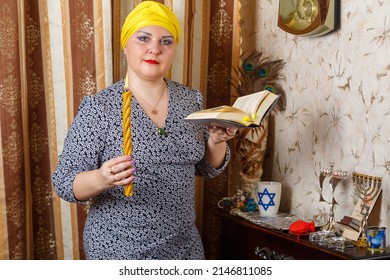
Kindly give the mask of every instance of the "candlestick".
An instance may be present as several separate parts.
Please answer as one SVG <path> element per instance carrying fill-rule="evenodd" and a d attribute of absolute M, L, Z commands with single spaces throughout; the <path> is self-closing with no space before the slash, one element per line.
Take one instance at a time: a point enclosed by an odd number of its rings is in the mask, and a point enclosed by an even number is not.
<path fill-rule="evenodd" d="M 371 201 L 375 199 L 375 198 L 379 193 L 381 189 L 382 178 L 355 172 L 354 171 L 352 175 L 353 181 L 353 185 L 356 193 L 358 197 L 362 200 L 361 211 L 360 213 L 363 215 L 363 219 L 361 228 L 362 230 L 362 236 L 356 241 L 355 245 L 359 247 L 367 247 L 367 240 L 366 231 L 368 218 L 370 210 L 370 207 L 373 207 L 373 205 L 370 205 Z"/>
<path fill-rule="evenodd" d="M 330 206 L 330 208 L 328 216 L 328 220 L 326 224 L 322 226 L 321 231 L 336 231 L 335 222 L 335 206 L 338 204 L 334 197 L 334 193 L 337 186 L 340 181 L 346 178 L 348 172 L 340 170 L 334 170 L 335 165 L 333 161 L 329 163 L 329 168 L 324 168 L 320 170 L 320 187 L 321 191 L 320 196 L 320 201 L 327 202 Z M 323 190 L 323 183 L 325 179 L 329 179 L 329 184 L 331 192 L 331 201 L 325 199 L 322 194 Z"/>

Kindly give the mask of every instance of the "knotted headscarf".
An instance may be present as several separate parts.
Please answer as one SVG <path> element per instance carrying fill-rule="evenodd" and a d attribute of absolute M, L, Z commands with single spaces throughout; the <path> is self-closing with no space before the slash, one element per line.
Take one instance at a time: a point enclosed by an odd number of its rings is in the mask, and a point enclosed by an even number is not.
<path fill-rule="evenodd" d="M 164 28 L 170 32 L 174 37 L 175 41 L 178 42 L 180 35 L 180 26 L 177 18 L 175 14 L 166 6 L 160 3 L 153 1 L 143 1 L 132 10 L 127 17 L 122 27 L 121 37 L 120 39 L 122 48 L 125 48 L 128 40 L 136 31 L 143 27 L 147 26 L 156 25 Z"/>

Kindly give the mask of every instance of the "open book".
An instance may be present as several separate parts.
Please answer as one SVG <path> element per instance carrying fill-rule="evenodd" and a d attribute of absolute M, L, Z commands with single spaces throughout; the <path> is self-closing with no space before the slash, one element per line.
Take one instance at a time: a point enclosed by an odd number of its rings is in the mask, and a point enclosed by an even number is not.
<path fill-rule="evenodd" d="M 234 104 L 230 106 L 225 105 L 221 106 L 194 112 L 187 116 L 184 120 L 197 124 L 214 126 L 225 127 L 235 127 L 239 128 L 248 127 L 255 127 L 260 126 L 261 122 L 271 110 L 276 103 L 280 95 L 275 94 L 267 90 L 263 90 L 263 91 L 243 96 L 238 97 Z"/>

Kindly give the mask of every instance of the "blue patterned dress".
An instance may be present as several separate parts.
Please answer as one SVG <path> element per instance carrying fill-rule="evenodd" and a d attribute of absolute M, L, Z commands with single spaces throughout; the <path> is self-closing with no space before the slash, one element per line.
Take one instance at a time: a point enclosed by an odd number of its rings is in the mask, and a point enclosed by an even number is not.
<path fill-rule="evenodd" d="M 133 97 L 131 104 L 132 116 L 131 115 L 133 155 L 136 171 L 134 185 L 134 196 L 125 198 L 123 186 L 104 191 L 92 199 L 85 226 L 83 240 L 87 259 L 204 259 L 203 247 L 195 223 L 194 194 L 195 176 L 214 177 L 221 173 L 227 166 L 230 156 L 228 145 L 224 165 L 219 169 L 214 169 L 205 161 L 205 142 L 208 137 L 208 131 L 203 127 L 185 122 L 183 118 L 192 112 L 202 109 L 202 96 L 200 92 L 186 87 L 168 79 L 168 114 L 165 125 L 167 136 L 161 136 L 156 133 L 157 128 Z M 67 134 L 57 168 L 53 175 L 53 182 L 56 193 L 65 201 L 84 203 L 75 199 L 72 189 L 72 184 L 77 174 L 83 171 L 98 169 L 105 161 L 123 154 L 122 119 L 122 103 L 123 81 L 119 81 L 93 96 L 85 97 L 81 103 L 77 114 Z"/>

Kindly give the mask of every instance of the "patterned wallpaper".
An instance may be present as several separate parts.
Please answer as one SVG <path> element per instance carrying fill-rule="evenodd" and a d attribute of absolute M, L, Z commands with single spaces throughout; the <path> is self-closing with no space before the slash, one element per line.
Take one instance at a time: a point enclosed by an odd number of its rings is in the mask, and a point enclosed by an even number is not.
<path fill-rule="evenodd" d="M 321 37 L 298 37 L 285 32 L 277 27 L 278 0 L 259 0 L 255 1 L 241 1 L 242 33 L 242 55 L 250 53 L 254 49 L 261 50 L 272 59 L 283 59 L 287 63 L 284 70 L 285 80 L 281 83 L 287 94 L 287 107 L 285 111 L 273 116 L 269 141 L 270 156 L 265 160 L 263 179 L 279 180 L 283 183 L 282 210 L 303 215 L 307 217 L 320 217 L 329 212 L 329 206 L 320 200 L 319 173 L 321 168 L 328 167 L 329 162 L 335 162 L 335 168 L 348 171 L 347 178 L 339 183 L 334 194 L 336 200 L 335 217 L 337 222 L 345 215 L 351 215 L 357 199 L 352 182 L 352 171 L 374 176 L 382 177 L 382 193 L 369 221 L 369 225 L 387 226 L 387 238 L 390 231 L 390 43 L 390 1 L 363 1 L 343 0 L 339 5 L 339 29 Z"/>

